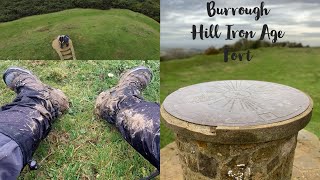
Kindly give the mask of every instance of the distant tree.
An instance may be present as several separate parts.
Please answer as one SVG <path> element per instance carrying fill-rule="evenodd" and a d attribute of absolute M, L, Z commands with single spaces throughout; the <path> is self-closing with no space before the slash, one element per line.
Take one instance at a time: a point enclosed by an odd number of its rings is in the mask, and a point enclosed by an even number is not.
<path fill-rule="evenodd" d="M 81 8 L 106 9 L 115 8 L 124 9 L 128 9 L 137 12 L 141 13 L 154 19 L 160 23 L 160 0 L 106 0 L 0 0 L 0 22 L 5 22 L 15 20 L 27 16 L 43 14 L 60 11 L 73 8 Z"/>
<path fill-rule="evenodd" d="M 261 47 L 261 41 L 257 40 L 253 42 L 251 48 L 253 49 L 257 49 Z"/>
<path fill-rule="evenodd" d="M 219 54 L 220 53 L 218 49 L 217 49 L 213 46 L 209 47 L 209 48 L 205 50 L 204 54 L 207 55 L 212 55 Z"/>

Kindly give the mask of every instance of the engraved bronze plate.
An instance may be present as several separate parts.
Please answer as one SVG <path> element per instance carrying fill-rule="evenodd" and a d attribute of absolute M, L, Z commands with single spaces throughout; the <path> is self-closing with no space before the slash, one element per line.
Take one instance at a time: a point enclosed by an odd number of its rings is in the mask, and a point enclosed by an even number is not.
<path fill-rule="evenodd" d="M 170 114 L 175 117 L 185 121 L 197 124 L 213 126 L 244 126 L 268 124 L 283 121 L 294 117 L 300 114 L 306 110 L 310 103 L 308 96 L 299 90 L 291 87 L 279 84 L 259 81 L 239 80 L 230 80 L 228 81 L 218 81 L 203 83 L 185 87 L 178 90 L 169 95 L 164 101 L 163 104 L 164 109 Z"/>

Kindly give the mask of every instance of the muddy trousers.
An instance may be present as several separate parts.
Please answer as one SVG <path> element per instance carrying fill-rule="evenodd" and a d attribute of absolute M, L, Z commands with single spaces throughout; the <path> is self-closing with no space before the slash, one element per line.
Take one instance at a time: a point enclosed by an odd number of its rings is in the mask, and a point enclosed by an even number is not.
<path fill-rule="evenodd" d="M 140 102 L 130 108 L 121 110 L 118 114 L 117 117 L 116 125 L 119 130 L 128 143 L 135 149 L 159 170 L 160 162 L 160 151 L 159 147 L 160 137 L 160 124 L 159 105 L 155 103 L 144 102 Z M 9 137 L 1 133 L 0 134 L 0 179 L 15 179 L 19 176 L 20 172 L 24 165 L 22 152 L 18 144 L 13 140 Z M 18 107 L 19 110 L 15 109 L 4 111 L 0 111 L 0 122 L 8 121 L 11 119 L 19 117 L 21 113 L 25 112 L 36 111 L 32 108 L 28 107 Z"/>
<path fill-rule="evenodd" d="M 7 180 L 15 179 L 19 176 L 20 172 L 23 167 L 23 159 L 21 150 L 16 142 L 12 140 L 12 139 L 1 133 L 0 134 L 0 179 L 9 179 Z"/>
<path fill-rule="evenodd" d="M 45 97 L 40 93 L 27 88 L 25 88 L 20 91 L 15 100 L 11 103 L 1 107 L 0 112 L 0 179 L 17 179 L 23 167 L 29 163 L 35 150 L 36 150 L 41 140 L 46 137 L 50 130 L 52 120 L 52 116 L 47 113 L 49 112 L 45 109 L 47 101 Z"/>
<path fill-rule="evenodd" d="M 124 108 L 119 111 L 116 117 L 116 126 L 126 141 L 137 151 L 145 158 L 154 166 L 159 170 L 160 170 L 160 116 L 160 108 L 159 104 L 143 101 L 132 104 L 129 108 Z"/>
<path fill-rule="evenodd" d="M 5 106 L 1 107 L 0 114 L 0 179 L 16 179 L 19 175 L 22 169 L 31 159 L 33 153 L 42 139 L 46 137 L 51 127 L 51 123 L 56 115 L 50 113 L 45 109 L 48 109 L 48 103 L 43 95 L 39 93 L 26 88 L 20 91 L 16 99 L 11 103 Z M 129 144 L 135 149 L 159 170 L 160 164 L 160 150 L 159 146 L 160 138 L 160 106 L 155 103 L 141 101 L 132 104 L 126 108 L 122 108 L 118 113 L 116 117 L 116 126 Z"/>

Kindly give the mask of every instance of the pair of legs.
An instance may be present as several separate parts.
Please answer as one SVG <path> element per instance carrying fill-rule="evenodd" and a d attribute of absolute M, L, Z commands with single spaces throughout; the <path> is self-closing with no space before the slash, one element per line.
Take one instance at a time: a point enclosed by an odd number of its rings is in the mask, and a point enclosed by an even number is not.
<path fill-rule="evenodd" d="M 63 49 L 65 43 L 66 47 L 70 46 L 69 45 L 69 39 L 70 39 L 68 35 L 59 35 L 58 38 L 58 40 L 60 44 L 60 48 Z"/>
<path fill-rule="evenodd" d="M 32 160 L 32 156 L 42 139 L 46 137 L 50 131 L 52 124 L 56 118 L 69 108 L 68 99 L 62 91 L 50 87 L 44 84 L 35 76 L 29 71 L 19 68 L 10 68 L 4 73 L 3 78 L 7 86 L 16 92 L 17 96 L 13 102 L 1 107 L 0 112 L 0 179 L 16 179 L 23 167 L 28 164 L 33 168 L 37 167 Z M 95 112 L 98 115 L 109 122 L 115 124 L 126 141 L 152 164 L 159 170 L 160 158 L 160 151 L 159 147 L 160 137 L 160 123 L 159 104 L 145 101 L 140 95 L 142 90 L 148 85 L 151 80 L 152 76 L 151 72 L 145 67 L 139 67 L 128 71 L 122 76 L 117 86 L 107 91 L 101 93 L 97 98 Z"/>

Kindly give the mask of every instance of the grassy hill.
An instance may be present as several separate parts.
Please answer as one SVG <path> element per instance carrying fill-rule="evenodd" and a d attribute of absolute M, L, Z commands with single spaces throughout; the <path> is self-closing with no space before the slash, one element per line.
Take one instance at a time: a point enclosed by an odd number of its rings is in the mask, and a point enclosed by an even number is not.
<path fill-rule="evenodd" d="M 39 59 L 43 60 L 50 59 L 59 59 L 59 57 L 53 49 L 51 45 L 52 41 L 60 34 L 66 34 L 70 35 L 74 45 L 77 59 L 159 59 L 160 47 L 159 49 L 160 26 L 158 22 L 144 15 L 128 10 L 113 9 L 109 10 L 77 9 L 73 9 L 54 13 L 23 18 L 15 21 L 3 23 L 0 24 L 0 59 Z"/>
<path fill-rule="evenodd" d="M 17 65 L 30 69 L 45 83 L 64 91 L 71 103 L 71 107 L 68 112 L 55 121 L 52 130 L 47 138 L 41 142 L 39 147 L 34 156 L 39 165 L 39 169 L 35 171 L 29 171 L 27 166 L 22 173 L 20 179 L 35 179 L 39 180 L 48 179 L 139 179 L 148 175 L 156 169 L 132 148 L 121 136 L 117 129 L 103 120 L 96 117 L 93 115 L 95 100 L 99 93 L 115 85 L 118 81 L 120 73 L 126 69 L 140 65 L 146 66 L 152 69 L 154 77 L 151 83 L 143 93 L 143 95 L 147 100 L 152 101 L 159 102 L 159 61 L 120 61 L 88 61 L 84 62 L 80 61 L 2 61 L 0 64 L 0 73 L 10 66 Z M 5 83 L 0 82 L 0 104 L 3 105 L 12 101 L 15 96 L 14 92 L 5 87 Z M 109 78 L 107 73 L 113 73 L 115 77 Z"/>
<path fill-rule="evenodd" d="M 252 51 L 253 57 L 251 61 L 235 61 L 223 62 L 223 54 L 209 56 L 203 55 L 196 56 L 186 59 L 161 62 L 161 93 L 160 98 L 162 102 L 165 98 L 168 95 L 179 88 L 198 83 L 219 80 L 238 80 L 242 79 L 247 80 L 257 80 L 274 82 L 283 84 L 297 88 L 307 93 L 312 97 L 314 104 L 312 119 L 306 128 L 308 130 L 320 137 L 320 52 L 320 48 L 262 48 Z M 163 147 L 174 140 L 172 132 L 161 123 L 161 147 Z"/>

